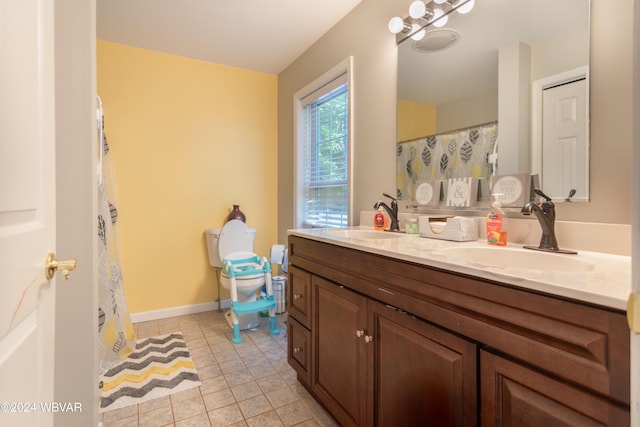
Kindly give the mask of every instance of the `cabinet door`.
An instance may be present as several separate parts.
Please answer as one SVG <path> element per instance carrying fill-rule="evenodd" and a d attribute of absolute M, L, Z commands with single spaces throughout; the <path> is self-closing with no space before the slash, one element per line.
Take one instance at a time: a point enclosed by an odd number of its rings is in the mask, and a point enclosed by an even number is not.
<path fill-rule="evenodd" d="M 288 362 L 298 374 L 298 379 L 306 385 L 310 385 L 311 347 L 311 340 L 310 331 L 290 316 L 287 321 L 288 329 Z"/>
<path fill-rule="evenodd" d="M 314 311 L 312 326 L 313 355 L 312 360 L 312 390 L 342 426 L 364 425 L 366 405 L 365 351 L 363 330 L 366 325 L 366 298 L 326 280 L 312 276 Z"/>
<path fill-rule="evenodd" d="M 368 389 L 369 425 L 382 426 L 477 426 L 477 349 L 476 345 L 426 322 L 374 301 L 369 301 L 369 330 L 373 332 L 373 340 L 368 343 L 369 366 Z"/>
<path fill-rule="evenodd" d="M 294 266 L 289 266 L 288 300 L 288 314 L 292 316 L 307 328 L 311 328 L 311 274 Z"/>
<path fill-rule="evenodd" d="M 488 352 L 481 351 L 481 386 L 482 426 L 551 426 L 558 427 L 597 426 L 630 426 L 629 409 L 612 405 L 610 402 L 560 381 Z"/>

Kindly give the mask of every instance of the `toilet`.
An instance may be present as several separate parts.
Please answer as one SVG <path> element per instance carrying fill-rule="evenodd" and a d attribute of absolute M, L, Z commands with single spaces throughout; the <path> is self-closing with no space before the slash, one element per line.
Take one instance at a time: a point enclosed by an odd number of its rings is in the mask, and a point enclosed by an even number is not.
<path fill-rule="evenodd" d="M 270 333 L 275 334 L 280 333 L 275 326 L 274 308 L 275 304 L 271 288 L 271 267 L 265 258 L 261 258 L 252 252 L 256 230 L 248 227 L 244 222 L 235 219 L 226 223 L 222 228 L 212 228 L 205 230 L 210 265 L 222 269 L 221 278 L 222 286 L 231 292 L 232 308 L 224 314 L 233 332 L 233 343 L 242 343 L 238 330 L 254 329 L 259 326 L 258 312 L 269 310 L 270 324 Z M 268 298 L 263 301 L 257 301 L 257 291 L 266 285 Z"/>

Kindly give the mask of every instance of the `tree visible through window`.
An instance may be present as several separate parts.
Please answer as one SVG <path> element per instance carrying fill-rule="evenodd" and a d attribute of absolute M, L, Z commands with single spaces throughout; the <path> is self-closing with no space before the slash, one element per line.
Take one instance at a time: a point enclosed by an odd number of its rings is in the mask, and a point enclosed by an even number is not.
<path fill-rule="evenodd" d="M 310 102 L 304 107 L 303 166 L 303 180 L 302 203 L 303 225 L 309 227 L 343 227 L 348 225 L 348 141 L 349 125 L 348 84 L 344 83 Z"/>

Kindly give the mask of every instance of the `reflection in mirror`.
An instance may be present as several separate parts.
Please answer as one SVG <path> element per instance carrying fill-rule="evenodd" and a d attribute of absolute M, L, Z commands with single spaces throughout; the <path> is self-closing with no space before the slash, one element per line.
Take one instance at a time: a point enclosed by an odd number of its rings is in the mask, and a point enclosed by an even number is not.
<path fill-rule="evenodd" d="M 539 174 L 541 188 L 556 201 L 566 201 L 572 192 L 571 201 L 588 201 L 588 128 L 589 0 L 476 0 L 474 10 L 465 15 L 453 14 L 444 28 L 429 28 L 425 37 L 419 41 L 408 39 L 398 46 L 398 99 L 397 136 L 399 142 L 426 140 L 431 135 L 442 135 L 455 139 L 457 134 L 468 135 L 443 149 L 458 150 L 465 145 L 469 132 L 463 131 L 497 123 L 497 163 L 483 165 L 481 174 L 509 174 L 526 173 Z M 420 153 L 415 153 L 413 167 L 407 173 L 407 165 L 398 161 L 398 181 L 413 181 L 425 178 L 416 176 L 415 169 Z M 430 179 L 444 179 L 456 176 L 456 170 L 450 170 Z M 398 182 L 398 187 L 408 188 L 406 182 Z M 413 194 L 401 194 L 404 199 L 411 199 Z"/>

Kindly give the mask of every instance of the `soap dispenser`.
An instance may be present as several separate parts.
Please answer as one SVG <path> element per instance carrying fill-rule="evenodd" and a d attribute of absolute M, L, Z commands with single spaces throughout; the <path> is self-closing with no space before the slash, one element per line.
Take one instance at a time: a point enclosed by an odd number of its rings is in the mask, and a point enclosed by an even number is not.
<path fill-rule="evenodd" d="M 374 229 L 377 230 L 385 230 L 386 220 L 382 206 L 380 206 L 374 217 Z"/>
<path fill-rule="evenodd" d="M 502 208 L 499 198 L 500 194 L 491 194 L 495 199 L 492 203 L 492 211 L 487 215 L 486 226 L 487 243 L 491 245 L 504 246 L 507 244 L 506 219 L 506 215 Z"/>

